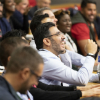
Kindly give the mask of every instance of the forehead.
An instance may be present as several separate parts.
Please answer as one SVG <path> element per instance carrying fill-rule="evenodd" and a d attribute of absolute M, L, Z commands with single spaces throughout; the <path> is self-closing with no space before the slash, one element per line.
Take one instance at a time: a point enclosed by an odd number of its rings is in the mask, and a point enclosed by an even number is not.
<path fill-rule="evenodd" d="M 25 3 L 29 3 L 29 1 L 27 0 L 23 0 L 20 2 Z"/>
<path fill-rule="evenodd" d="M 68 19 L 71 17 L 67 14 L 64 14 L 64 16 L 63 14 L 61 18 Z"/>
<path fill-rule="evenodd" d="M 52 35 L 58 32 L 60 32 L 56 26 L 52 26 L 54 27 L 50 27 L 49 30 Z"/>
<path fill-rule="evenodd" d="M 87 3 L 86 7 L 84 8 L 91 8 L 96 9 L 96 4 L 91 3 Z"/>
<path fill-rule="evenodd" d="M 48 22 L 52 22 L 52 20 L 48 17 L 46 18 L 45 18 L 40 22 L 44 23 Z"/>
<path fill-rule="evenodd" d="M 43 14 L 48 14 L 50 18 L 51 17 L 54 17 L 54 15 L 52 11 L 50 10 L 45 10 L 44 9 Z"/>

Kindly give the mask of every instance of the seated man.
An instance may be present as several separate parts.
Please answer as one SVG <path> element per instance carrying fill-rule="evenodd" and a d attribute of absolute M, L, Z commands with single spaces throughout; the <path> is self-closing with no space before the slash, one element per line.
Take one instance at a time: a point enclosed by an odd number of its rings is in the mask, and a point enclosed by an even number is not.
<path fill-rule="evenodd" d="M 6 72 L 3 77 L 1 75 L 0 78 L 0 100 L 21 100 L 21 98 L 15 93 L 18 91 L 23 94 L 26 94 L 27 90 L 34 84 L 37 84 L 37 79 L 40 75 L 41 76 L 43 68 L 43 61 L 39 54 L 36 51 L 29 47 L 21 47 L 17 49 L 16 49 L 11 56 L 11 58 L 9 62 L 8 63 L 7 67 Z"/>
<path fill-rule="evenodd" d="M 87 87 L 78 87 L 76 88 L 80 90 L 75 90 L 75 88 L 73 87 L 63 87 L 59 86 L 47 85 L 40 82 L 39 83 L 37 86 L 37 88 L 31 87 L 30 91 L 32 95 L 33 95 L 35 100 L 47 100 L 49 97 L 49 100 L 55 99 L 58 100 L 64 100 L 69 99 L 67 100 L 73 99 L 74 96 L 74 100 L 76 100 L 80 98 L 82 96 L 86 96 L 84 97 L 91 96 L 92 96 L 96 94 L 99 94 L 100 90 L 97 88 L 94 87 L 99 87 L 99 85 L 95 86 Z M 3 65 L 7 66 L 8 59 L 9 59 L 11 54 L 15 49 L 16 48 L 19 46 L 23 46 L 28 45 L 27 42 L 24 42 L 26 41 L 19 38 L 16 38 L 13 36 L 20 37 L 22 36 L 22 32 L 21 34 L 22 31 L 12 30 L 14 31 L 9 32 L 4 36 L 2 41 L 0 45 L 0 58 L 2 59 Z M 18 93 L 20 96 L 21 97 L 25 98 L 23 100 L 28 97 L 25 94 L 24 96 Z M 30 98 L 32 100 L 31 98 L 32 98 L 30 94 L 29 93 L 28 91 L 28 95 Z M 97 92 L 93 92 L 90 94 L 91 91 L 95 91 Z M 22 40 L 23 42 L 23 43 L 21 42 Z M 2 46 L 2 50 L 1 48 Z M 12 34 L 13 33 L 15 34 Z M 1 53 L 2 52 L 4 53 Z M 6 55 L 8 56 L 5 56 Z M 7 67 L 6 68 L 7 70 Z M 39 89 L 40 88 L 42 89 Z M 81 90 L 83 91 L 80 91 Z"/>
<path fill-rule="evenodd" d="M 65 49 L 64 39 L 65 39 L 64 35 L 60 32 L 54 24 L 50 22 L 42 24 L 35 30 L 34 37 L 35 41 L 37 49 L 38 49 L 41 56 L 43 57 L 44 61 L 44 68 L 42 77 L 41 81 L 47 84 L 52 84 L 61 85 L 61 82 L 64 82 L 69 84 L 80 85 L 86 85 L 88 82 L 90 77 L 92 76 L 93 68 L 95 60 L 91 54 L 89 53 L 95 54 L 97 50 L 97 46 L 93 41 L 89 40 L 86 46 L 86 51 L 88 55 L 85 57 L 82 56 L 78 54 L 67 50 L 67 51 Z M 78 72 L 71 69 L 71 68 L 68 67 L 73 65 L 72 64 L 72 63 L 78 66 L 82 66 L 79 70 Z M 70 56 L 71 59 L 68 62 L 68 58 L 66 61 L 66 56 Z M 59 55 L 61 56 L 61 60 L 60 61 Z M 66 51 L 66 52 L 65 54 L 64 51 Z M 97 78 L 99 78 L 98 75 Z M 62 59 L 62 63 L 61 61 Z"/>
<path fill-rule="evenodd" d="M 54 24 L 54 19 L 56 18 L 52 19 L 49 17 L 48 18 L 48 14 L 43 14 L 45 15 L 40 15 L 34 16 L 31 22 L 30 26 L 30 30 L 31 29 L 33 36 L 36 29 L 40 24 L 48 22 L 53 22 Z M 91 82 L 95 82 L 99 81 L 99 74 L 92 74 L 92 76 L 91 76 L 89 81 Z M 71 62 L 71 59 L 70 55 L 67 55 L 66 58 L 63 58 L 67 60 L 63 62 L 69 63 L 71 64 L 69 65 L 67 66 L 72 68 L 71 63 L 70 60 Z M 29 44 L 34 48 L 36 48 L 35 42 L 33 39 L 32 42 Z M 65 49 L 69 50 L 67 45 L 66 44 L 67 48 Z M 41 10 L 41 9 L 40 8 L 40 10 Z M 50 12 L 50 11 L 49 10 L 49 12 Z M 52 12 L 51 11 L 51 13 L 52 13 Z M 34 46 L 33 47 L 33 45 L 34 45 Z"/>

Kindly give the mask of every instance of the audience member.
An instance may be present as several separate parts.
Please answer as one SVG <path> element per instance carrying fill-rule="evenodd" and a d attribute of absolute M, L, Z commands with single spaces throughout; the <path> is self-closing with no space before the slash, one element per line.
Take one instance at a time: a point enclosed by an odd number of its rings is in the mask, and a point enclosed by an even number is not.
<path fill-rule="evenodd" d="M 13 17 L 13 13 L 15 12 L 15 4 L 14 0 L 9 0 L 11 1 L 7 0 L 3 0 L 2 2 L 4 6 L 4 14 L 3 14 L 5 18 L 6 18 L 10 25 L 11 29 L 21 29 L 25 31 L 27 34 L 28 32 L 28 28 L 29 30 L 28 25 L 28 20 L 25 16 L 25 20 L 24 20 L 22 24 L 22 22 L 18 22 L 16 18 Z M 17 16 L 17 15 L 16 14 L 16 16 Z M 19 19 L 20 19 L 20 18 L 19 17 Z"/>
<path fill-rule="evenodd" d="M 53 23 L 49 23 L 49 22 L 41 25 L 35 30 L 34 37 L 37 49 L 38 49 L 41 56 L 43 57 L 44 61 L 44 69 L 41 81 L 47 84 L 52 84 L 61 85 L 61 82 L 70 83 L 68 84 L 82 85 L 86 85 L 88 83 L 89 79 L 91 76 L 93 71 L 94 61 L 95 61 L 92 56 L 88 53 L 92 53 L 94 55 L 97 49 L 97 46 L 93 41 L 89 40 L 86 46 L 86 51 L 88 55 L 87 57 L 84 57 L 80 55 L 73 52 L 67 50 L 66 53 L 64 53 L 65 49 L 64 39 L 65 39 L 64 35 L 61 33 Z M 83 66 L 78 70 L 80 71 L 77 72 L 66 66 L 72 66 L 72 63 L 79 66 Z M 66 55 L 70 55 L 70 56 L 71 59 L 69 63 L 68 58 L 66 61 Z M 61 62 L 59 57 L 57 56 L 60 54 L 62 62 Z M 94 48 L 91 47 L 95 46 L 94 47 Z M 98 75 L 97 76 L 99 79 Z M 63 53 L 65 54 L 62 54 Z"/>
<path fill-rule="evenodd" d="M 11 30 L 10 24 L 8 22 L 3 16 L 3 2 L 5 1 L 1 0 L 0 1 L 0 39 L 2 36 L 3 35 L 7 32 Z"/>
<path fill-rule="evenodd" d="M 25 39 L 26 33 L 21 30 L 13 30 L 8 32 L 4 35 L 3 36 L 1 39 L 1 41 L 9 37 L 19 37 L 23 39 Z"/>
<path fill-rule="evenodd" d="M 80 90 L 75 90 L 75 88 L 73 87 L 63 87 L 59 86 L 47 85 L 40 82 L 39 83 L 37 86 L 38 88 L 31 87 L 30 91 L 34 97 L 35 100 L 39 100 L 38 99 L 42 100 L 46 100 L 48 97 L 49 99 L 50 100 L 54 99 L 59 100 L 63 100 L 67 99 L 69 100 L 73 99 L 73 96 L 75 100 L 79 99 L 82 96 L 88 97 L 86 96 L 92 96 L 96 94 L 99 94 L 99 92 L 98 88 L 94 88 L 99 86 L 100 85 L 88 87 L 81 87 L 83 88 L 77 87 L 77 89 L 81 89 Z M 18 34 L 16 34 L 17 30 L 14 31 L 14 30 L 12 31 L 7 33 L 8 34 L 10 35 L 6 35 L 3 39 L 0 46 L 0 52 L 2 52 L 3 50 L 3 52 L 2 56 L 0 56 L 3 61 L 6 61 L 2 63 L 6 66 L 7 65 L 6 62 L 8 62 L 8 58 L 9 59 L 11 54 L 17 47 L 22 46 L 28 45 L 26 41 L 21 39 L 22 38 L 17 38 L 16 37 L 20 37 L 21 37 L 21 33 L 22 34 L 19 30 L 20 34 L 16 35 Z M 24 100 L 26 98 L 28 97 L 25 95 L 23 95 L 18 93 L 19 96 Z M 31 99 L 32 98 L 30 93 L 28 91 L 28 95 Z M 88 94 L 92 91 L 96 91 L 95 93 L 93 92 L 92 94 Z M 6 55 L 8 54 L 9 56 L 4 56 L 6 53 Z M 15 37 L 14 38 L 13 36 L 15 36 L 17 36 Z M 12 33 L 14 32 L 14 35 Z M 83 91 L 79 91 L 81 90 L 82 90 Z M 12 36 L 11 38 L 11 34 Z M 3 56 L 3 60 L 2 58 Z M 87 90 L 88 88 L 88 92 Z M 6 68 L 7 70 L 7 67 Z M 39 89 L 40 88 L 42 89 Z"/>
<path fill-rule="evenodd" d="M 96 41 L 96 39 L 95 39 L 97 35 L 97 32 L 95 35 L 94 30 L 91 26 L 92 21 L 93 22 L 95 18 L 97 13 L 96 2 L 95 0 L 82 0 L 81 6 L 81 10 L 72 18 L 72 27 L 71 32 L 73 36 L 76 40 L 76 41 L 78 48 L 79 53 L 86 56 L 87 55 L 84 48 L 85 48 L 85 46 L 87 43 L 88 39 L 92 39 L 95 43 Z"/>
<path fill-rule="evenodd" d="M 52 0 L 36 0 L 37 5 L 31 8 L 31 10 L 29 12 L 29 16 L 32 18 L 34 15 L 35 11 L 41 8 L 48 7 L 50 7 L 51 1 Z"/>
<path fill-rule="evenodd" d="M 0 94 L 0 98 L 3 100 L 18 100 L 22 99 L 15 93 L 18 91 L 23 94 L 26 94 L 27 90 L 34 84 L 37 84 L 37 80 L 39 76 L 41 76 L 43 68 L 43 61 L 39 54 L 36 51 L 29 47 L 25 47 L 21 48 L 21 47 L 17 49 L 16 49 L 11 56 L 11 58 L 9 62 L 8 61 L 8 65 L 6 71 L 6 72 L 3 77 L 1 75 L 0 80 L 0 89 L 2 92 Z"/>
<path fill-rule="evenodd" d="M 28 15 L 29 7 L 28 8 L 29 3 L 28 0 L 14 0 L 16 5 L 16 9 L 14 13 L 13 14 L 12 19 L 14 24 L 14 28 L 17 29 L 21 29 L 25 31 L 27 34 L 29 32 L 29 28 L 28 19 L 29 19 Z M 20 28 L 19 26 L 20 24 Z M 16 24 L 17 23 L 19 24 Z"/>
<path fill-rule="evenodd" d="M 58 22 L 57 20 L 57 26 L 59 30 L 63 33 L 64 33 L 65 37 L 66 44 L 69 46 L 71 51 L 77 52 L 77 48 L 75 43 L 74 42 L 71 38 L 70 35 L 71 37 L 71 32 L 70 34 L 71 29 L 72 21 L 71 23 L 70 12 L 69 11 L 59 10 L 54 13 L 56 18 L 57 18 Z M 69 35 L 68 36 L 68 34 L 69 34 Z"/>
<path fill-rule="evenodd" d="M 57 18 L 56 20 L 55 16 L 50 8 L 44 7 L 46 8 L 42 8 L 38 10 L 34 13 L 34 16 L 47 14 L 49 15 L 49 19 L 50 17 L 51 19 L 56 26 Z"/>

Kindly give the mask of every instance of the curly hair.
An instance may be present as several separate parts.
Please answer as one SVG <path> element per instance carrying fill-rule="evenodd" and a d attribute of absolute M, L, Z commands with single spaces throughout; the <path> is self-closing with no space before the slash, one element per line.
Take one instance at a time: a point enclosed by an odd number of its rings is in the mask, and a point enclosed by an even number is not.
<path fill-rule="evenodd" d="M 42 15 L 34 16 L 31 22 L 30 27 L 31 30 L 34 37 L 34 32 L 36 28 L 40 25 L 42 20 L 47 17 L 49 17 L 49 15 L 47 14 Z"/>
<path fill-rule="evenodd" d="M 43 39 L 48 37 L 50 34 L 49 28 L 53 27 L 54 25 L 55 27 L 55 24 L 51 22 L 47 22 L 47 23 L 40 24 L 37 28 L 34 33 L 34 38 L 36 45 L 36 46 L 38 50 L 42 48 L 43 48 Z"/>
<path fill-rule="evenodd" d="M 64 15 L 66 14 L 70 15 L 70 11 L 68 10 L 66 11 L 65 9 L 65 11 L 61 9 L 62 10 L 59 10 L 55 12 L 54 13 L 55 17 L 58 19 L 57 23 L 59 23 L 60 18 Z"/>

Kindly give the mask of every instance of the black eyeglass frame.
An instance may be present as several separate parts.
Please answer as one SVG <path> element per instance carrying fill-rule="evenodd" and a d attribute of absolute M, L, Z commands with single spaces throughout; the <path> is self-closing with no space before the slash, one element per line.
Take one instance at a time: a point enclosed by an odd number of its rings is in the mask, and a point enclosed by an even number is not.
<path fill-rule="evenodd" d="M 37 78 L 37 80 L 40 80 L 41 78 L 41 76 L 39 76 L 35 73 L 33 73 L 35 72 L 30 69 L 31 74 L 35 75 Z"/>
<path fill-rule="evenodd" d="M 55 35 L 57 35 L 57 36 L 64 33 L 58 32 L 56 32 L 58 33 L 52 35 L 46 36 L 46 38 L 51 37 Z"/>

